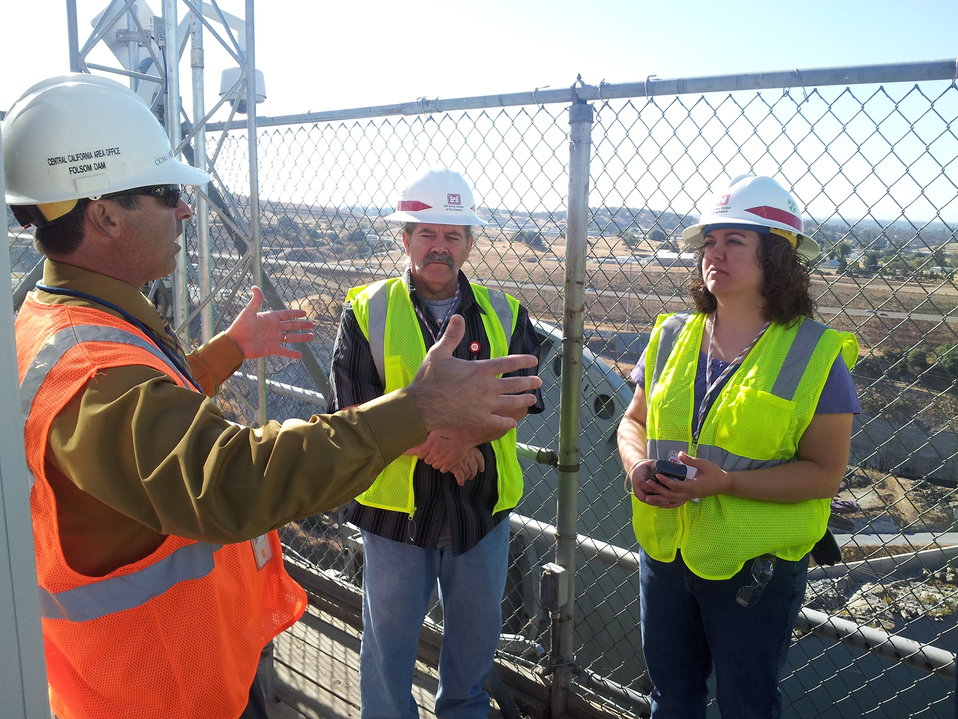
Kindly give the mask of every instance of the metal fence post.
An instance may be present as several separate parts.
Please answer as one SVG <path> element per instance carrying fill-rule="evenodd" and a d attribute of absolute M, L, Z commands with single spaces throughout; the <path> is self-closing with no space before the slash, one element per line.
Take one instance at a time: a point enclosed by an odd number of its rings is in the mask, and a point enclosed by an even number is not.
<path fill-rule="evenodd" d="M 566 571 L 559 605 L 552 618 L 552 657 L 553 681 L 550 700 L 552 718 L 557 719 L 565 715 L 571 681 L 575 673 L 574 621 L 576 544 L 578 508 L 580 414 L 587 243 L 591 137 L 594 112 L 592 105 L 577 100 L 569 109 L 570 134 L 569 189 L 567 202 L 561 387 L 557 512 L 556 563 Z"/>
<path fill-rule="evenodd" d="M 253 283 L 262 288 L 265 284 L 262 269 L 262 219 L 259 183 L 258 139 L 256 109 L 255 39 L 254 0 L 245 0 L 245 51 L 242 69 L 245 79 L 248 145 L 249 175 L 250 249 L 252 275 Z M 255 420 L 258 425 L 264 423 L 267 418 L 267 390 L 265 381 L 266 371 L 265 357 L 257 360 L 257 391 L 258 403 Z"/>
<path fill-rule="evenodd" d="M 18 393 L 12 298 L 5 294 L 0 300 L 0 399 L 3 411 L 0 427 L 0 644 L 3 648 L 3 657 L 0 661 L 0 694 L 3 704 L 3 716 L 12 719 L 45 719 L 50 716 L 42 638 L 29 498 L 30 486 L 23 440 L 23 418 Z M 10 276 L 9 254 L 0 258 L 0 274 Z M 2 159 L 0 155 L 0 197 L 4 196 L 4 176 Z"/>
<path fill-rule="evenodd" d="M 193 13 L 191 17 L 191 64 L 193 93 L 192 97 L 194 125 L 192 164 L 203 170 L 210 170 L 206 148 L 206 130 L 203 118 L 206 112 L 205 105 L 205 69 L 204 28 L 200 17 Z M 208 201 L 205 194 L 197 193 L 195 201 L 195 217 L 197 241 L 198 282 L 200 290 L 200 298 L 206 298 L 211 294 L 213 284 L 212 279 Z M 214 328 L 213 305 L 209 303 L 204 305 L 200 311 L 201 325 L 200 342 L 208 342 L 215 333 Z M 208 187 L 204 187 L 204 192 L 208 192 Z"/>
<path fill-rule="evenodd" d="M 162 47 L 164 63 L 163 76 L 164 81 L 163 90 L 163 120 L 172 148 L 176 151 L 179 146 L 182 135 L 181 126 L 181 110 L 182 106 L 180 94 L 178 25 L 177 0 L 162 0 L 162 14 L 164 38 Z M 189 259 L 184 251 L 176 254 L 176 267 L 172 279 L 173 323 L 178 329 L 181 339 L 188 344 L 191 332 L 186 320 L 188 314 L 190 278 L 187 265 Z"/>

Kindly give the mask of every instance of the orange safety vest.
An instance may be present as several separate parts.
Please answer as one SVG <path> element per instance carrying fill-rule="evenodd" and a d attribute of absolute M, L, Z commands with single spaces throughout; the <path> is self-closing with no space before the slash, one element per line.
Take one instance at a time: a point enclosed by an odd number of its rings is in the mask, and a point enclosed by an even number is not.
<path fill-rule="evenodd" d="M 263 647 L 302 615 L 306 605 L 305 593 L 285 572 L 277 531 L 251 542 L 217 545 L 169 535 L 151 555 L 99 577 L 78 574 L 65 561 L 59 536 L 56 499 L 45 474 L 45 453 L 52 420 L 95 374 L 107 368 L 134 364 L 151 367 L 168 375 L 178 386 L 192 389 L 146 334 L 115 316 L 94 308 L 41 303 L 31 296 L 24 301 L 16 323 L 19 377 L 27 461 L 34 478 L 30 499 L 46 661 L 52 708 L 60 719 L 237 718 L 245 708 Z"/>

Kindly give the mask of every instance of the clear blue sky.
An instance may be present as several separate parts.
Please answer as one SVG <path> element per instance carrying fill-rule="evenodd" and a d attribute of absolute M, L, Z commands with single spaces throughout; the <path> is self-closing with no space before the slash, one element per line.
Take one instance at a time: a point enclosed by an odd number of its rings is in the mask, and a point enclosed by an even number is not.
<path fill-rule="evenodd" d="M 663 78 L 958 58 L 958 0 L 805 0 L 801 3 L 694 0 L 483 0 L 476 2 L 425 0 L 401 3 L 384 1 L 270 0 L 256 5 L 257 65 L 265 74 L 268 98 L 260 113 L 275 115 L 412 101 L 420 97 L 454 97 L 526 91 L 539 87 L 568 87 L 579 73 L 588 84 L 642 81 L 651 74 Z M 65 0 L 4 0 L 0 5 L 0 109 L 7 109 L 21 91 L 39 79 L 68 70 Z M 108 5 L 106 0 L 77 0 L 82 39 L 88 35 L 91 18 Z M 218 88 L 219 70 L 228 63 L 208 39 L 208 86 Z M 224 0 L 220 7 L 242 17 L 244 4 L 241 0 Z M 148 0 L 155 13 L 161 9 L 161 0 Z"/>

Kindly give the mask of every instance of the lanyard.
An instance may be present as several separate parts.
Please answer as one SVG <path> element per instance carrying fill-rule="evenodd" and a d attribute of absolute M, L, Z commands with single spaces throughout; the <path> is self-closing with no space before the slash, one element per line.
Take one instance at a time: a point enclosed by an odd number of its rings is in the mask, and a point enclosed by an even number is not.
<path fill-rule="evenodd" d="M 149 326 L 118 306 L 110 302 L 91 294 L 77 290 L 50 286 L 37 282 L 36 288 L 52 294 L 81 298 L 101 305 L 113 310 L 118 313 L 128 322 L 144 332 L 154 344 L 170 361 L 183 377 L 189 381 L 198 392 L 203 393 L 202 389 L 194 379 L 181 358 L 163 342 Z M 176 339 L 170 330 L 166 328 L 167 333 L 175 343 Z"/>
<path fill-rule="evenodd" d="M 712 396 L 717 393 L 718 389 L 760 339 L 771 324 L 770 322 L 766 322 L 756 335 L 722 371 L 714 381 L 711 376 L 712 364 L 712 354 L 714 334 L 717 323 L 717 313 L 713 313 L 708 346 L 705 373 L 706 388 L 698 409 L 697 420 L 692 432 L 692 445 L 697 444 L 706 414 L 710 406 Z"/>
<path fill-rule="evenodd" d="M 421 310 L 418 302 L 413 303 L 416 313 L 427 329 L 431 337 L 434 344 L 441 338 L 445 330 L 449 320 L 458 308 L 460 303 L 460 288 L 457 282 L 456 290 L 451 303 L 442 321 L 439 325 L 438 334 L 432 330 L 433 320 L 425 316 Z"/>

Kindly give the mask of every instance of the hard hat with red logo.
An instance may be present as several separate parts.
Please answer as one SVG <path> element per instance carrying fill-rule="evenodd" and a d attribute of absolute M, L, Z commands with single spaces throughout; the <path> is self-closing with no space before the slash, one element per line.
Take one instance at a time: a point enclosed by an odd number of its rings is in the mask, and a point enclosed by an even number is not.
<path fill-rule="evenodd" d="M 702 213 L 697 224 L 685 229 L 681 235 L 692 247 L 700 247 L 709 231 L 726 227 L 737 227 L 751 229 L 764 234 L 772 234 L 785 238 L 802 258 L 812 260 L 820 253 L 819 245 L 803 233 L 803 223 L 798 206 L 790 193 L 770 177 L 747 174 L 734 178 L 727 189 L 719 193 L 711 200 L 707 210 Z"/>
<path fill-rule="evenodd" d="M 30 222 L 39 226 L 47 225 L 70 212 L 81 198 L 97 199 L 102 195 L 140 187 L 181 184 L 202 184 L 210 181 L 207 173 L 184 163 L 174 157 L 169 139 L 156 117 L 132 90 L 110 79 L 80 73 L 49 78 L 31 87 L 14 104 L 3 121 L 3 157 L 6 179 L 6 201 L 12 206 L 30 210 Z"/>
<path fill-rule="evenodd" d="M 487 223 L 477 216 L 473 192 L 460 173 L 444 168 L 426 170 L 410 181 L 398 202 L 395 211 L 383 218 L 389 221 L 454 225 L 483 225 Z"/>

